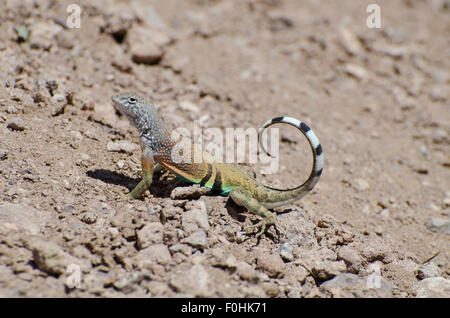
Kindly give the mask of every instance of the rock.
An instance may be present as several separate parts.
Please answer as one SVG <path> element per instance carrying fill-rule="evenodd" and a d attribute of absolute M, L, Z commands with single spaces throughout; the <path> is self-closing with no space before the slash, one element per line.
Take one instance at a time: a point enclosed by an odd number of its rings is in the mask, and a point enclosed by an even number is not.
<path fill-rule="evenodd" d="M 55 39 L 57 43 L 58 46 L 65 49 L 72 49 L 74 45 L 73 45 L 75 40 L 73 35 L 69 32 L 65 31 L 61 31 L 55 34 Z"/>
<path fill-rule="evenodd" d="M 119 229 L 116 227 L 110 227 L 109 226 L 108 231 L 110 234 L 112 239 L 116 239 L 119 235 Z"/>
<path fill-rule="evenodd" d="M 374 237 L 369 240 L 364 241 L 358 248 L 360 254 L 364 261 L 371 263 L 376 261 L 380 261 L 385 264 L 391 262 L 393 257 L 393 252 L 395 248 L 392 244 L 385 240 L 380 237 Z"/>
<path fill-rule="evenodd" d="M 206 231 L 208 231 L 210 227 L 207 211 L 206 205 L 204 201 L 195 201 L 191 202 L 188 202 L 185 208 L 188 210 L 182 214 L 182 222 L 185 232 L 188 227 L 197 229 L 198 227 Z M 189 233 L 194 231 L 190 230 Z M 194 224 L 193 225 L 188 224 Z"/>
<path fill-rule="evenodd" d="M 52 212 L 42 210 L 38 210 L 30 206 L 10 203 L 4 203 L 0 205 L 0 228 L 16 231 L 21 231 L 27 234 L 37 235 L 45 226 L 47 224 L 55 219 L 55 217 Z"/>
<path fill-rule="evenodd" d="M 109 103 L 95 103 L 95 105 L 92 101 L 93 105 L 93 111 L 94 110 L 96 116 L 98 116 L 97 121 L 109 127 L 115 127 L 117 122 L 117 118 L 115 110 L 113 106 Z M 92 107 L 92 106 L 88 106 L 88 107 Z"/>
<path fill-rule="evenodd" d="M 133 62 L 138 63 L 142 63 L 151 65 L 159 63 L 163 58 L 165 53 L 164 47 L 173 42 L 172 38 L 160 29 L 152 27 L 133 26 L 126 41 L 129 43 Z"/>
<path fill-rule="evenodd" d="M 154 281 L 150 281 L 147 285 L 147 287 L 152 297 L 161 297 L 169 291 L 169 289 L 167 285 L 168 284 L 164 282 Z"/>
<path fill-rule="evenodd" d="M 192 247 L 188 245 L 179 243 L 177 244 L 173 245 L 168 249 L 173 253 L 171 254 L 178 253 L 178 252 L 188 256 L 192 254 Z"/>
<path fill-rule="evenodd" d="M 261 285 L 267 297 L 273 298 L 277 297 L 280 293 L 280 289 L 276 283 L 270 282 L 263 282 Z"/>
<path fill-rule="evenodd" d="M 369 276 L 367 277 L 359 277 L 358 275 L 346 273 L 341 273 L 332 279 L 327 281 L 320 285 L 319 290 L 323 292 L 328 296 L 335 297 L 342 297 L 346 298 L 351 297 L 380 297 L 384 298 L 388 297 L 392 297 L 392 290 L 391 285 L 387 280 L 380 276 L 374 277 Z"/>
<path fill-rule="evenodd" d="M 358 190 L 363 191 L 367 190 L 371 187 L 370 186 L 369 182 L 365 180 L 360 178 L 357 178 L 353 180 L 355 186 Z"/>
<path fill-rule="evenodd" d="M 148 247 L 154 244 L 159 244 L 163 243 L 163 233 L 164 227 L 161 223 L 157 222 L 151 222 L 143 227 L 142 229 L 137 232 L 137 244 L 140 250 Z"/>
<path fill-rule="evenodd" d="M 85 223 L 87 224 L 91 224 L 95 223 L 97 219 L 97 215 L 93 212 L 87 212 L 83 213 L 81 220 Z"/>
<path fill-rule="evenodd" d="M 424 56 L 420 55 L 414 55 L 413 59 L 412 59 L 415 65 L 419 70 L 433 78 L 437 83 L 443 84 L 447 82 L 449 78 L 449 73 L 443 68 L 439 67 L 435 65 L 431 62 L 427 60 Z"/>
<path fill-rule="evenodd" d="M 194 219 L 199 227 L 204 230 L 207 231 L 211 228 L 210 227 L 208 216 L 207 213 L 206 208 L 202 208 L 193 210 L 192 211 Z M 199 202 L 203 203 L 202 201 Z"/>
<path fill-rule="evenodd" d="M 339 34 L 340 32 L 341 43 L 344 48 L 348 54 L 352 55 L 356 55 L 361 53 L 363 49 L 360 41 L 354 33 L 347 28 L 345 27 L 341 27 Z"/>
<path fill-rule="evenodd" d="M 434 101 L 445 101 L 447 100 L 448 92 L 445 91 L 445 87 L 439 86 L 433 86 L 431 89 L 429 94 L 431 99 Z"/>
<path fill-rule="evenodd" d="M 390 211 L 387 209 L 382 209 L 379 213 L 380 216 L 385 219 L 388 219 L 390 215 Z"/>
<path fill-rule="evenodd" d="M 169 264 L 172 260 L 172 258 L 168 248 L 165 244 L 155 244 L 144 249 L 139 251 L 135 258 L 136 258 L 136 263 L 138 268 L 141 270 L 147 269 L 150 271 L 155 264 L 165 265 Z"/>
<path fill-rule="evenodd" d="M 104 291 L 105 279 L 107 278 L 106 274 L 100 271 L 92 271 L 82 276 L 82 283 L 80 287 L 85 290 L 87 290 L 91 293 L 100 295 Z"/>
<path fill-rule="evenodd" d="M 204 230 L 199 229 L 183 240 L 182 243 L 185 243 L 190 245 L 194 247 L 203 249 L 207 247 L 207 236 Z"/>
<path fill-rule="evenodd" d="M 198 226 L 194 218 L 193 211 L 187 211 L 182 214 L 181 219 L 183 230 L 187 235 L 189 235 L 198 230 Z"/>
<path fill-rule="evenodd" d="M 442 129 L 437 129 L 433 131 L 432 135 L 432 139 L 434 143 L 439 144 L 444 143 L 448 143 L 449 141 L 450 140 L 446 131 Z"/>
<path fill-rule="evenodd" d="M 404 56 L 408 56 L 410 54 L 410 50 L 406 46 L 396 45 L 378 44 L 374 44 L 371 48 L 375 51 L 385 54 L 394 58 L 400 58 Z"/>
<path fill-rule="evenodd" d="M 14 29 L 18 37 L 17 38 L 17 42 L 24 42 L 28 40 L 30 32 L 29 31 L 25 26 L 21 25 L 16 25 Z"/>
<path fill-rule="evenodd" d="M 8 159 L 8 155 L 9 151 L 5 149 L 0 149 L 0 161 L 2 161 Z"/>
<path fill-rule="evenodd" d="M 76 131 L 72 130 L 71 132 L 70 130 L 70 134 L 73 139 L 77 141 L 81 141 L 83 138 L 82 134 L 78 131 Z"/>
<path fill-rule="evenodd" d="M 138 145 L 131 142 L 125 140 L 121 140 L 121 141 L 114 142 L 112 141 L 108 142 L 107 146 L 107 150 L 113 152 L 119 152 L 131 154 L 135 151 L 139 149 Z"/>
<path fill-rule="evenodd" d="M 385 27 L 387 28 L 383 28 L 383 31 L 386 36 L 393 42 L 396 43 L 400 43 L 404 42 L 407 38 L 407 35 L 403 29 L 391 27 Z"/>
<path fill-rule="evenodd" d="M 393 86 L 391 89 L 393 95 L 395 100 L 402 110 L 409 110 L 414 108 L 415 104 L 415 100 L 409 96 L 405 90 L 401 87 L 397 86 Z"/>
<path fill-rule="evenodd" d="M 8 105 L 5 110 L 6 112 L 6 113 L 10 114 L 14 114 L 18 112 L 17 108 L 13 105 Z"/>
<path fill-rule="evenodd" d="M 21 117 L 14 117 L 10 119 L 7 124 L 7 128 L 8 128 L 14 131 L 22 131 L 26 129 L 25 123 Z"/>
<path fill-rule="evenodd" d="M 133 62 L 137 63 L 141 63 L 151 65 L 158 64 L 162 59 L 164 55 L 164 51 L 160 47 L 154 43 L 150 42 L 141 42 L 139 43 L 133 43 L 130 50 L 131 52 Z"/>
<path fill-rule="evenodd" d="M 293 246 L 289 243 L 283 243 L 278 251 L 278 253 L 283 260 L 287 262 L 291 262 L 295 260 L 295 256 L 293 253 Z"/>
<path fill-rule="evenodd" d="M 49 50 L 54 43 L 54 39 L 55 35 L 63 30 L 62 27 L 54 23 L 41 22 L 37 22 L 31 26 L 31 35 L 29 40 L 31 48 L 38 49 Z"/>
<path fill-rule="evenodd" d="M 194 186 L 182 187 L 178 187 L 172 190 L 171 194 L 170 195 L 171 199 L 176 200 L 188 199 L 189 200 L 196 200 L 200 198 L 203 195 L 207 194 L 210 190 L 209 188 L 198 186 L 200 185 L 192 185 Z"/>
<path fill-rule="evenodd" d="M 417 283 L 415 289 L 416 293 L 416 297 L 421 298 L 450 298 L 450 280 L 445 278 L 439 277 L 433 277 L 431 278 L 427 278 L 422 280 Z"/>
<path fill-rule="evenodd" d="M 118 289 L 126 294 L 130 293 L 136 290 L 138 284 L 146 278 L 146 276 L 143 272 L 135 271 L 121 276 L 120 278 L 113 283 L 114 288 Z"/>
<path fill-rule="evenodd" d="M 444 219 L 431 217 L 432 218 L 429 218 L 425 224 L 425 225 L 429 230 L 434 232 L 441 233 L 450 234 L 450 222 L 448 219 Z"/>
<path fill-rule="evenodd" d="M 58 94 L 58 93 L 53 95 L 52 100 L 57 103 L 61 103 L 66 102 L 66 97 L 62 94 Z"/>
<path fill-rule="evenodd" d="M 442 203 L 442 208 L 445 209 L 449 207 L 450 207 L 450 197 L 449 199 L 448 197 L 444 199 Z M 2 152 L 0 149 L 0 160 L 2 160 Z"/>
<path fill-rule="evenodd" d="M 334 277 L 340 273 L 346 271 L 346 266 L 344 261 L 315 261 L 310 269 L 314 277 L 320 280 L 326 280 L 330 279 Z"/>
<path fill-rule="evenodd" d="M 170 279 L 169 283 L 169 287 L 176 291 L 185 295 L 196 297 L 210 297 L 214 295 L 214 290 L 211 279 L 210 275 L 207 270 L 203 265 L 199 264 L 195 264 L 186 271 L 180 272 L 175 273 Z"/>
<path fill-rule="evenodd" d="M 164 220 L 170 219 L 174 219 L 180 217 L 178 216 L 183 216 L 183 210 L 181 207 L 169 205 L 170 206 L 165 206 L 165 207 L 159 210 L 160 217 Z"/>
<path fill-rule="evenodd" d="M 421 279 L 425 279 L 433 277 L 437 277 L 441 275 L 440 274 L 439 268 L 436 264 L 432 262 L 428 262 L 428 263 L 420 265 L 418 270 L 416 274 L 417 278 Z"/>
<path fill-rule="evenodd" d="M 269 275 L 269 277 L 278 277 L 276 278 L 282 277 L 284 273 L 283 272 L 285 268 L 285 265 L 281 258 L 278 254 L 270 254 L 268 255 L 264 255 L 258 258 L 257 261 L 257 267 L 261 269 Z"/>
<path fill-rule="evenodd" d="M 259 280 L 259 276 L 257 271 L 250 265 L 244 261 L 240 261 L 237 265 L 237 269 L 236 271 L 240 278 L 251 282 L 256 282 Z"/>
<path fill-rule="evenodd" d="M 344 67 L 344 71 L 348 74 L 356 78 L 356 79 L 365 81 L 368 77 L 368 71 L 363 67 L 358 65 L 352 64 L 346 64 Z"/>
<path fill-rule="evenodd" d="M 109 6 L 108 11 L 104 16 L 104 21 L 101 22 L 100 29 L 101 32 L 111 35 L 118 43 L 122 43 L 130 28 L 135 18 L 134 14 L 129 6 L 115 5 L 117 6 Z"/>
<path fill-rule="evenodd" d="M 44 240 L 40 238 L 34 237 L 27 240 L 27 245 L 28 249 L 32 251 L 33 255 L 33 260 L 39 269 L 50 274 L 56 275 L 60 275 L 66 272 L 68 266 L 74 264 L 82 268 L 87 268 L 88 266 L 86 262 L 78 259 L 69 254 L 62 249 L 59 245 L 54 242 Z"/>
<path fill-rule="evenodd" d="M 180 100 L 179 105 L 181 109 L 196 113 L 199 113 L 200 111 L 200 109 L 194 103 L 184 100 L 186 101 L 181 101 Z"/>
<path fill-rule="evenodd" d="M 269 12 L 268 16 L 269 18 L 271 31 L 279 31 L 283 29 L 293 27 L 295 23 L 294 22 L 293 18 L 287 16 L 283 13 L 281 12 Z"/>
<path fill-rule="evenodd" d="M 221 266 L 229 269 L 233 271 L 236 270 L 238 265 L 237 260 L 233 255 L 229 255 L 221 264 Z"/>
<path fill-rule="evenodd" d="M 334 216 L 330 215 L 331 214 L 327 214 L 323 216 L 317 221 L 317 227 L 327 229 L 332 229 L 338 227 L 338 223 Z"/>
<path fill-rule="evenodd" d="M 362 259 L 357 250 L 350 246 L 346 245 L 342 247 L 337 251 L 337 256 L 338 260 L 344 260 L 345 263 L 347 267 L 350 271 L 354 273 L 358 273 L 360 265 L 361 265 Z"/>

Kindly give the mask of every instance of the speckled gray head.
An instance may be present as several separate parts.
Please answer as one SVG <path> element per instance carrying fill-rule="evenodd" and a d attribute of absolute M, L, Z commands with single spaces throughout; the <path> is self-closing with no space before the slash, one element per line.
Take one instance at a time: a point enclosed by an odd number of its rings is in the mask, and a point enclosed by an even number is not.
<path fill-rule="evenodd" d="M 166 135 L 169 136 L 162 119 L 153 105 L 140 96 L 134 93 L 125 93 L 112 96 L 112 100 L 114 107 L 127 117 L 131 122 L 138 129 L 141 140 L 144 144 L 148 144 L 148 146 L 154 148 L 152 143 L 159 143 L 159 141 L 165 138 L 167 139 Z"/>
<path fill-rule="evenodd" d="M 112 100 L 114 107 L 131 120 L 131 121 L 136 122 L 143 113 L 144 115 L 147 110 L 148 112 L 148 104 L 145 99 L 134 93 L 123 93 L 125 94 L 120 94 L 112 96 Z"/>

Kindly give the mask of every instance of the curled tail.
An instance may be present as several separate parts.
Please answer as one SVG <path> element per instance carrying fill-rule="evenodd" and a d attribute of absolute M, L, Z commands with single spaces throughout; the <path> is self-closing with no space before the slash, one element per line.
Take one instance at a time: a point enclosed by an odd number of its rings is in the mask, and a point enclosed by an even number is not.
<path fill-rule="evenodd" d="M 285 190 L 273 188 L 265 186 L 265 188 L 278 192 L 275 200 L 269 200 L 263 204 L 268 208 L 272 208 L 294 202 L 300 199 L 310 191 L 312 190 L 318 181 L 322 173 L 324 161 L 324 158 L 321 145 L 315 133 L 304 123 L 297 119 L 290 117 L 276 117 L 263 124 L 259 131 L 259 143 L 263 151 L 270 156 L 271 156 L 264 147 L 262 143 L 262 134 L 265 129 L 274 124 L 281 123 L 285 123 L 295 127 L 300 130 L 303 135 L 307 138 L 311 148 L 313 156 L 313 165 L 312 170 L 307 180 L 302 184 L 294 188 Z"/>

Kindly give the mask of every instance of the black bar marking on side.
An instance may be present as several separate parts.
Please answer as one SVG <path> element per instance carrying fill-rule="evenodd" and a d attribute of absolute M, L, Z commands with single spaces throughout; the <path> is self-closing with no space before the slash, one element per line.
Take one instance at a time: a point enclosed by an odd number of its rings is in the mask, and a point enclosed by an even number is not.
<path fill-rule="evenodd" d="M 222 190 L 222 181 L 221 174 L 219 170 L 217 170 L 217 171 L 214 183 L 212 187 L 213 192 L 214 191 L 221 192 Z"/>
<path fill-rule="evenodd" d="M 208 171 L 206 175 L 200 182 L 200 183 L 203 187 L 208 181 L 211 177 L 212 173 L 212 168 L 211 164 L 207 164 L 208 168 Z"/>

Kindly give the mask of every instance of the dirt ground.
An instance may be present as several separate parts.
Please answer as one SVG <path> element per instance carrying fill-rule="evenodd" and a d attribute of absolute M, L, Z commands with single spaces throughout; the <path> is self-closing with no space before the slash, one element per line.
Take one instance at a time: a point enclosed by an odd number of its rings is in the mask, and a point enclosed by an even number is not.
<path fill-rule="evenodd" d="M 380 8 L 381 28 L 368 28 L 366 7 L 375 1 L 262 0 L 66 1 L 7 0 L 0 3 L 0 297 L 450 297 L 450 156 L 450 2 L 443 0 L 376 1 Z M 133 91 L 153 100 L 169 126 L 193 129 L 193 121 L 202 119 L 204 127 L 256 129 L 270 118 L 286 115 L 303 120 L 319 135 L 325 158 L 325 167 L 318 185 L 305 198 L 291 205 L 276 209 L 279 222 L 287 232 L 281 238 L 272 228 L 259 239 L 238 233 L 259 218 L 235 206 L 227 197 L 203 195 L 200 188 L 192 187 L 167 172 L 158 173 L 151 188 L 142 201 L 123 198 L 139 181 L 140 175 L 133 160 L 140 158 L 137 131 L 111 105 L 112 94 Z M 280 125 L 280 171 L 263 177 L 263 182 L 274 187 L 292 187 L 305 180 L 311 167 L 311 153 L 303 137 L 293 128 Z M 81 8 L 80 28 L 69 28 L 67 6 L 76 2 Z"/>

